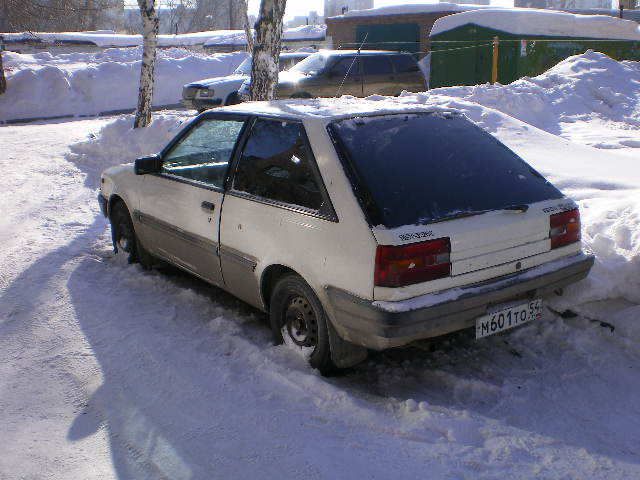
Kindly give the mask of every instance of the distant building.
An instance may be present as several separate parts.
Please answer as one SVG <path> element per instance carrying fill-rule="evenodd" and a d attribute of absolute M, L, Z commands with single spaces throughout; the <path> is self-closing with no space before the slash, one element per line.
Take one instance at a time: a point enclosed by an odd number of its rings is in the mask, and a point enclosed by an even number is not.
<path fill-rule="evenodd" d="M 296 16 L 287 22 L 286 21 L 286 26 L 290 28 L 306 25 L 319 25 L 324 23 L 324 17 L 320 16 L 316 11 L 310 11 L 308 15 L 304 16 Z"/>
<path fill-rule="evenodd" d="M 374 4 L 373 0 L 325 0 L 324 9 L 324 17 L 326 18 L 344 14 L 348 11 L 369 9 L 373 8 Z"/>
<path fill-rule="evenodd" d="M 335 49 L 350 49 L 360 47 L 367 49 L 376 49 L 406 51 L 422 55 L 429 50 L 429 34 L 434 23 L 439 18 L 464 11 L 487 7 L 480 5 L 460 5 L 449 3 L 433 3 L 390 5 L 359 11 L 350 10 L 341 15 L 325 18 L 327 26 L 327 36 Z"/>

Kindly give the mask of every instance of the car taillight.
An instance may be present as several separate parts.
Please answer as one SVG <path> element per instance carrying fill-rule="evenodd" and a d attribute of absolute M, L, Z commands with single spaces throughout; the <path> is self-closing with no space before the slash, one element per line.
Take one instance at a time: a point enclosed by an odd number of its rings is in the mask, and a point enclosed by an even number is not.
<path fill-rule="evenodd" d="M 451 249 L 449 237 L 434 240 L 397 246 L 381 245 L 377 247 L 374 281 L 376 286 L 387 287 L 399 287 L 449 276 L 451 271 L 450 254 Z"/>
<path fill-rule="evenodd" d="M 550 228 L 549 235 L 551 242 L 551 248 L 553 249 L 579 241 L 581 237 L 581 232 L 580 215 L 578 209 L 571 210 L 551 215 L 550 218 Z"/>

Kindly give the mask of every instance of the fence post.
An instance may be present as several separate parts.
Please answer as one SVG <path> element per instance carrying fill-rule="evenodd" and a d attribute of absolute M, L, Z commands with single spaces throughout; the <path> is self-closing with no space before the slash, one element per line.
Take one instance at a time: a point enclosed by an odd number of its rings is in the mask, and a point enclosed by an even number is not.
<path fill-rule="evenodd" d="M 499 39 L 497 35 L 493 39 L 492 58 L 492 62 L 491 83 L 493 84 L 497 83 L 498 77 L 498 66 L 499 44 Z"/>

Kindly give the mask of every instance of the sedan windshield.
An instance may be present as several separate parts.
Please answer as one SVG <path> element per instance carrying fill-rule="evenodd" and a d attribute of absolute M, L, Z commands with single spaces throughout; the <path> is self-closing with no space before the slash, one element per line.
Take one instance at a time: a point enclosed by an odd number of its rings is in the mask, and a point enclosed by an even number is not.
<path fill-rule="evenodd" d="M 317 73 L 326 67 L 327 57 L 321 53 L 314 53 L 292 67 L 290 71 L 301 73 L 305 75 L 313 75 Z"/>
<path fill-rule="evenodd" d="M 393 228 L 405 225 L 424 224 L 501 209 L 515 209 L 526 210 L 528 204 L 550 199 L 562 198 L 562 194 L 530 166 L 498 140 L 459 114 L 447 112 L 403 114 L 353 118 L 335 122 L 329 127 L 337 148 L 353 178 L 355 190 L 372 224 Z"/>

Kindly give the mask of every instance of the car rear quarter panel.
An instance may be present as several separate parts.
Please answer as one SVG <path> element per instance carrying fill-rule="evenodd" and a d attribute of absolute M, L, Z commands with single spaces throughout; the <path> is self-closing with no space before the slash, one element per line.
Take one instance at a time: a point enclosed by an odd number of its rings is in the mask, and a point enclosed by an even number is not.
<path fill-rule="evenodd" d="M 364 299 L 372 299 L 373 291 L 373 272 L 375 261 L 376 243 L 335 150 L 334 146 L 327 132 L 327 122 L 319 120 L 306 120 L 304 123 L 319 170 L 337 216 L 337 222 L 326 222 L 327 236 L 317 236 L 307 245 L 301 246 L 300 252 L 309 252 L 308 257 L 316 257 L 311 262 L 311 270 L 318 261 L 322 261 L 325 266 L 313 274 L 313 287 L 320 297 L 324 297 L 324 287 L 331 285 L 346 290 Z"/>

